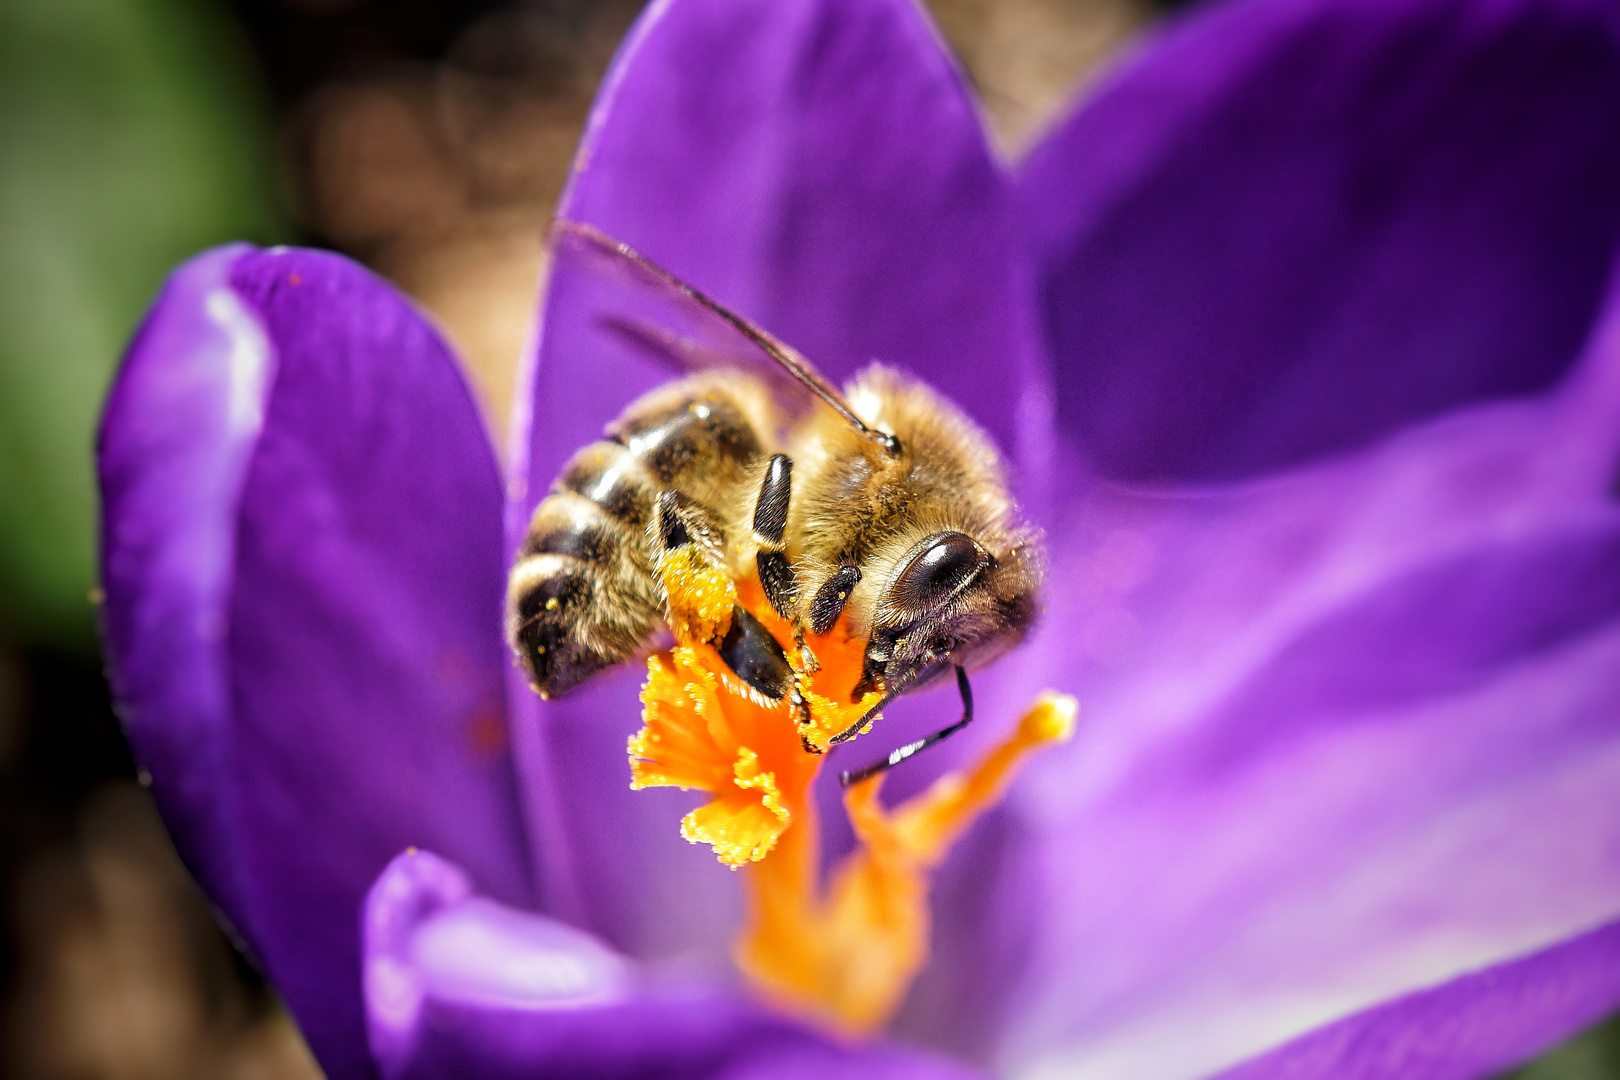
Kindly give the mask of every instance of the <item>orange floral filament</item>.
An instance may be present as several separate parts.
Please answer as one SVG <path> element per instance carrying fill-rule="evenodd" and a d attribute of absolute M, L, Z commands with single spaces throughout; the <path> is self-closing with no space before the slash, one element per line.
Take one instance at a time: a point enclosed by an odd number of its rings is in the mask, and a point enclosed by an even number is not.
<path fill-rule="evenodd" d="M 805 746 L 821 746 L 864 714 L 881 695 L 848 701 L 861 671 L 865 642 L 850 635 L 842 619 L 828 634 L 806 638 L 820 666 L 812 673 L 800 669 L 790 627 L 771 610 L 755 579 L 736 580 L 716 567 L 694 543 L 669 554 L 659 568 L 669 594 L 675 647 L 650 658 L 642 695 L 644 728 L 628 742 L 633 788 L 675 786 L 709 792 L 714 798 L 681 820 L 682 837 L 710 845 L 722 864 L 747 868 L 750 915 L 734 949 L 739 968 L 764 995 L 793 1011 L 853 1035 L 877 1030 L 890 1018 L 928 957 L 928 878 L 955 839 L 1000 796 L 1021 762 L 1034 750 L 1069 737 L 1076 708 L 1072 697 L 1048 693 L 1026 712 L 1016 731 L 967 771 L 944 776 L 927 791 L 897 808 L 885 809 L 878 799 L 882 776 L 852 785 L 843 799 L 859 844 L 824 884 L 819 880 L 817 830 L 810 787 L 825 758 Z M 798 692 L 807 705 L 808 723 L 797 725 L 788 702 L 769 702 L 735 677 L 710 643 L 724 636 L 736 603 L 764 622 L 794 662 Z"/>

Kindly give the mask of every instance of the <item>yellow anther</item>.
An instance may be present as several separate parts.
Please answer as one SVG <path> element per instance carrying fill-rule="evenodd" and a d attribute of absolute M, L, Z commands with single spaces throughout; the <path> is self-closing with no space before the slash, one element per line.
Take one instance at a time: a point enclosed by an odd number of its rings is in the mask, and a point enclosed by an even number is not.
<path fill-rule="evenodd" d="M 1035 704 L 1025 713 L 1020 723 L 1020 735 L 1033 742 L 1057 742 L 1066 741 L 1072 736 L 1078 711 L 1078 703 L 1074 696 L 1048 691 L 1040 696 Z"/>
<path fill-rule="evenodd" d="M 785 864 L 796 829 L 784 836 L 784 850 L 752 869 L 754 917 L 738 947 L 738 964 L 766 994 L 797 1010 L 854 1035 L 874 1031 L 888 1020 L 926 960 L 929 928 L 928 875 L 963 831 L 1001 796 L 1015 769 L 1036 749 L 1069 738 L 1077 708 L 1073 697 L 1047 692 L 1025 713 L 1014 733 L 964 772 L 945 775 L 925 792 L 890 811 L 878 801 L 882 775 L 849 787 L 843 801 L 860 846 L 837 867 L 826 890 L 818 894 L 804 885 L 810 878 L 804 868 Z"/>
<path fill-rule="evenodd" d="M 706 791 L 711 799 L 682 818 L 680 832 L 689 841 L 709 844 L 722 864 L 747 868 L 750 915 L 734 954 L 741 970 L 762 993 L 792 1010 L 847 1033 L 869 1033 L 886 1023 L 927 958 L 929 873 L 968 826 L 1002 795 L 1016 769 L 1034 750 L 1070 738 L 1077 711 L 1073 697 L 1043 693 L 1006 738 L 966 771 L 946 775 L 920 795 L 891 811 L 878 800 L 882 776 L 849 787 L 844 803 L 859 845 L 822 884 L 811 785 L 824 759 L 820 751 L 881 699 L 880 689 L 849 701 L 863 670 L 865 642 L 850 635 L 844 623 L 793 648 L 793 629 L 774 613 L 754 579 L 733 580 L 691 544 L 666 556 L 660 565 L 678 646 L 649 659 L 641 731 L 628 742 L 633 788 L 675 786 Z M 722 636 L 739 604 L 760 620 L 794 660 L 799 705 L 766 702 L 737 691 L 712 643 Z M 820 659 L 816 670 L 803 663 L 806 652 Z"/>
<path fill-rule="evenodd" d="M 745 747 L 740 747 L 733 771 L 737 793 L 716 799 L 686 815 L 681 824 L 681 835 L 690 842 L 710 844 L 721 862 L 734 868 L 763 859 L 789 823 L 790 815 L 777 788 L 775 774 L 761 768 L 757 754 Z"/>

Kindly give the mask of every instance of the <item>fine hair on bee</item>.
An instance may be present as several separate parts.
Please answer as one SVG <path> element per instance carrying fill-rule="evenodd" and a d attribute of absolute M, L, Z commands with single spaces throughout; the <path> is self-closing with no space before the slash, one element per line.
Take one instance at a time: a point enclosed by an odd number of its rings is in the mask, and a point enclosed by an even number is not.
<path fill-rule="evenodd" d="M 876 363 L 859 372 L 841 393 L 790 347 L 590 226 L 558 221 L 551 235 L 555 253 L 601 264 L 721 323 L 789 380 L 730 366 L 686 375 L 637 398 L 593 442 L 573 454 L 532 516 L 509 579 L 508 638 L 541 697 L 556 697 L 646 648 L 669 614 L 657 566 L 665 553 L 695 543 L 705 559 L 739 578 L 756 574 L 769 605 L 793 628 L 802 670 L 816 665 L 803 637 L 827 632 L 841 617 L 866 647 L 852 702 L 875 690 L 881 699 L 831 744 L 850 740 L 893 699 L 954 671 L 963 703 L 962 719 L 843 779 L 848 784 L 891 767 L 965 726 L 973 716 L 968 674 L 1023 639 L 1034 621 L 1043 563 L 1038 538 L 1009 496 L 1001 458 L 987 436 L 949 401 L 916 379 Z M 763 701 L 797 700 L 792 667 L 783 648 L 759 621 L 739 605 L 715 648 L 747 693 Z M 641 329 L 643 340 L 673 340 L 656 328 Z M 782 382 L 796 390 L 808 407 L 781 392 Z"/>

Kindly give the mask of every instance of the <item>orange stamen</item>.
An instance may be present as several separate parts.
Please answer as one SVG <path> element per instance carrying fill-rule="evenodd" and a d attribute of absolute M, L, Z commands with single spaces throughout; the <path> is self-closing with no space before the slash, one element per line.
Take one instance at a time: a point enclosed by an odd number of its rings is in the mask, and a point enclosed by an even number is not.
<path fill-rule="evenodd" d="M 882 776 L 849 787 L 843 800 L 859 845 L 834 871 L 825 889 L 818 879 L 817 829 L 810 789 L 824 756 L 806 751 L 805 742 L 820 748 L 861 716 L 881 697 L 877 690 L 850 703 L 862 666 L 865 642 L 850 635 L 842 619 L 828 634 L 806 639 L 820 666 L 813 673 L 799 670 L 790 627 L 774 614 L 753 578 L 733 580 L 691 544 L 666 557 L 659 568 L 669 595 L 675 648 L 652 657 L 642 694 L 644 727 L 629 743 L 633 787 L 671 786 L 708 791 L 713 799 L 684 817 L 680 834 L 693 843 L 709 843 L 723 864 L 749 867 L 750 916 L 735 948 L 738 966 L 763 994 L 796 1012 L 855 1035 L 876 1030 L 890 1018 L 928 957 L 928 878 L 955 839 L 1004 792 L 1015 770 L 1033 750 L 1070 737 L 1076 708 L 1072 697 L 1047 693 L 1024 715 L 1016 731 L 967 771 L 944 776 L 923 794 L 892 810 L 878 802 Z M 799 727 L 788 702 L 768 702 L 737 679 L 709 643 L 724 635 L 734 602 L 758 617 L 777 638 L 795 666 L 797 687 L 810 715 Z"/>

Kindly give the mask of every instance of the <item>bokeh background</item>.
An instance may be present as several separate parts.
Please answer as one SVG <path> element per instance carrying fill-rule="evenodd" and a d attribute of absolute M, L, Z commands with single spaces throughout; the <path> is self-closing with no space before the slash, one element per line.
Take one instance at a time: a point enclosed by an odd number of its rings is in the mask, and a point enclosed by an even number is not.
<path fill-rule="evenodd" d="M 0 880 L 5 906 L 0 958 L 0 1076 L 26 1078 L 308 1078 L 320 1073 L 274 995 L 226 940 L 169 844 L 112 713 L 96 649 L 92 438 L 105 391 L 126 340 L 169 268 L 200 249 L 229 239 L 331 246 L 396 281 L 428 310 L 460 352 L 500 446 L 520 353 L 544 271 L 542 239 L 597 83 L 640 0 L 0 0 Z M 978 92 L 996 149 L 1015 161 L 1050 121 L 1150 25 L 1186 5 L 1165 0 L 927 0 Z M 1522 1080 L 1620 1079 L 1620 1024 L 1610 1021 L 1517 1072 Z"/>

